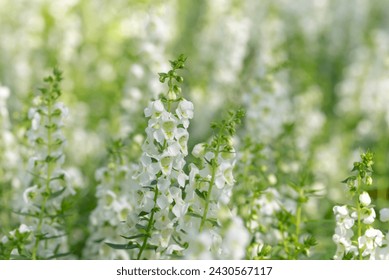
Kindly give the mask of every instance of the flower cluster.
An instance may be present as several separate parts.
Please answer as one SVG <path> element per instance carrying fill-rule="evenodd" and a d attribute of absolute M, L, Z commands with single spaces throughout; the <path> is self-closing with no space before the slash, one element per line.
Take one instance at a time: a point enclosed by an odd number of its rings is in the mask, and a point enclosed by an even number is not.
<path fill-rule="evenodd" d="M 53 74 L 44 79 L 48 86 L 42 87 L 34 100 L 35 106 L 29 110 L 29 117 L 31 121 L 31 127 L 27 134 L 28 139 L 31 145 L 34 149 L 34 153 L 30 157 L 28 170 L 31 177 L 30 186 L 23 192 L 23 199 L 24 203 L 21 209 L 18 209 L 21 223 L 26 225 L 31 233 L 31 241 L 26 248 L 26 252 L 18 252 L 21 257 L 35 259 L 49 259 L 61 257 L 67 254 L 67 239 L 64 227 L 64 218 L 66 210 L 66 197 L 75 193 L 69 184 L 67 173 L 61 168 L 64 161 L 63 148 L 65 141 L 62 131 L 63 119 L 67 114 L 67 108 L 61 103 L 56 101 L 61 95 L 60 82 L 62 79 L 62 74 L 59 70 L 54 69 Z"/>
<path fill-rule="evenodd" d="M 7 106 L 7 100 L 10 94 L 10 90 L 6 87 L 0 85 L 0 152 L 1 156 L 0 163 L 0 184 L 3 186 L 0 191 L 0 208 L 2 209 L 0 212 L 0 221 L 5 224 L 8 219 L 8 215 L 4 210 L 10 207 L 10 201 L 12 201 L 12 195 L 16 190 L 13 188 L 17 180 L 14 175 L 16 173 L 19 161 L 19 156 L 15 136 L 12 130 Z"/>
<path fill-rule="evenodd" d="M 183 170 L 185 163 L 185 157 L 188 153 L 187 143 L 189 135 L 187 130 L 189 126 L 189 122 L 193 115 L 193 104 L 180 96 L 181 89 L 176 83 L 182 82 L 183 78 L 177 74 L 177 70 L 184 68 L 185 57 L 181 56 L 176 60 L 171 62 L 172 69 L 167 73 L 160 73 L 160 80 L 163 84 L 167 80 L 168 92 L 149 104 L 145 111 L 145 116 L 149 118 L 148 125 L 146 132 L 147 136 L 142 146 L 143 151 L 138 169 L 134 177 L 139 185 L 137 200 L 138 208 L 128 215 L 127 223 L 130 228 L 126 238 L 130 240 L 124 247 L 129 249 L 134 248 L 137 253 L 136 259 L 149 258 L 163 258 L 167 256 L 179 254 L 185 247 L 181 242 L 180 222 L 184 217 L 188 208 L 183 199 L 183 191 L 188 177 Z"/>
<path fill-rule="evenodd" d="M 189 232 L 188 239 L 189 247 L 186 257 L 191 258 L 201 258 L 238 259 L 244 257 L 245 247 L 248 241 L 248 234 L 241 219 L 229 209 L 229 205 L 233 187 L 235 182 L 233 175 L 233 171 L 236 160 L 236 154 L 232 144 L 232 137 L 235 133 L 236 125 L 240 123 L 241 119 L 244 115 L 243 111 L 239 110 L 237 112 L 229 111 L 229 117 L 221 122 L 212 124 L 214 130 L 214 134 L 210 143 L 200 143 L 195 146 L 192 153 L 197 160 L 197 164 L 191 164 L 190 168 L 189 183 L 186 190 L 187 194 L 186 201 L 189 207 L 189 214 L 191 218 L 187 220 L 187 229 Z M 201 237 L 198 242 L 206 241 L 201 245 L 189 238 L 197 235 Z"/>
<path fill-rule="evenodd" d="M 112 147 L 109 148 L 110 156 L 110 160 L 107 166 L 101 168 L 96 171 L 96 179 L 99 183 L 96 191 L 97 205 L 91 214 L 89 226 L 90 234 L 88 239 L 86 248 L 83 253 L 84 258 L 89 259 L 127 259 L 131 258 L 128 251 L 122 250 L 115 250 L 104 243 L 116 243 L 120 242 L 120 237 L 117 233 L 122 231 L 125 232 L 125 222 L 129 213 L 133 211 L 136 204 L 135 198 L 134 183 L 131 177 L 132 173 L 132 169 L 127 164 L 121 150 L 124 148 L 124 144 L 121 140 L 113 141 Z"/>
<path fill-rule="evenodd" d="M 373 156 L 371 152 L 361 153 L 361 161 L 354 163 L 353 171 L 357 171 L 357 174 L 346 178 L 343 182 L 347 184 L 348 189 L 354 201 L 354 205 L 335 206 L 333 209 L 336 220 L 335 234 L 333 236 L 333 240 L 337 246 L 337 250 L 333 259 L 343 259 L 354 258 L 363 259 L 367 257 L 374 260 L 376 257 L 376 250 L 383 245 L 384 236 L 382 232 L 372 226 L 376 217 L 376 213 L 371 203 L 371 199 L 366 188 L 371 186 L 373 182 L 371 175 L 372 174 Z M 356 235 L 356 240 L 352 238 Z"/>

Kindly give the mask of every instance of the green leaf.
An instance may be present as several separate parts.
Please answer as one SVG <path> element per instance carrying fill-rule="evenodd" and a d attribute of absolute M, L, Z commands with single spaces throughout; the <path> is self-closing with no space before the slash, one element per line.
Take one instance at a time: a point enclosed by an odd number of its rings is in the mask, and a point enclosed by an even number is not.
<path fill-rule="evenodd" d="M 145 211 L 141 211 L 138 215 L 138 217 L 141 217 L 149 214 L 149 213 Z"/>
<path fill-rule="evenodd" d="M 197 189 L 196 188 L 195 192 L 198 196 L 204 200 L 206 200 L 207 194 L 208 194 L 207 191 L 201 191 Z"/>
<path fill-rule="evenodd" d="M 218 219 L 207 219 L 205 220 L 209 222 L 213 225 L 211 226 L 216 226 L 214 227 L 219 226 L 217 220 Z"/>
<path fill-rule="evenodd" d="M 52 199 L 57 197 L 61 195 L 66 189 L 65 187 L 60 190 L 55 192 L 50 195 L 49 199 Z"/>
<path fill-rule="evenodd" d="M 66 234 L 62 234 L 62 235 L 46 236 L 41 236 L 43 237 L 39 239 L 44 240 L 54 239 L 66 236 Z M 46 233 L 45 235 L 47 235 Z"/>
<path fill-rule="evenodd" d="M 148 245 L 150 244 L 146 245 L 145 249 L 150 250 L 155 250 L 159 247 L 158 246 L 154 245 Z"/>
<path fill-rule="evenodd" d="M 139 245 L 135 243 L 123 244 L 116 244 L 105 242 L 105 244 L 114 249 L 119 249 L 119 250 L 123 249 L 124 250 L 128 250 L 132 249 L 139 248 Z"/>
<path fill-rule="evenodd" d="M 39 216 L 39 214 L 23 213 L 19 211 L 11 211 L 14 213 L 18 215 L 30 217 L 33 217 L 38 218 Z"/>
<path fill-rule="evenodd" d="M 189 212 L 188 215 L 193 217 L 200 218 L 201 220 L 202 216 L 201 215 L 194 212 Z"/>
<path fill-rule="evenodd" d="M 59 176 L 53 177 L 49 180 L 51 181 L 60 180 L 65 180 L 65 174 L 60 174 Z"/>
<path fill-rule="evenodd" d="M 356 176 L 351 176 L 349 177 L 348 177 L 342 181 L 340 182 L 343 183 L 348 183 L 350 181 L 356 180 Z"/>
<path fill-rule="evenodd" d="M 143 225 L 139 224 L 136 224 L 136 228 L 138 229 L 147 231 L 147 227 Z"/>
<path fill-rule="evenodd" d="M 47 260 L 54 259 L 65 257 L 71 255 L 71 253 L 69 252 L 65 253 L 62 253 L 56 254 L 47 258 L 49 259 Z"/>
<path fill-rule="evenodd" d="M 133 239 L 140 238 L 148 236 L 145 234 L 138 234 L 136 235 L 130 236 L 128 237 L 121 235 L 120 236 L 126 239 L 130 239 L 128 240 Z"/>
<path fill-rule="evenodd" d="M 24 255 L 15 255 L 11 254 L 10 257 L 11 260 L 31 260 L 31 257 Z"/>

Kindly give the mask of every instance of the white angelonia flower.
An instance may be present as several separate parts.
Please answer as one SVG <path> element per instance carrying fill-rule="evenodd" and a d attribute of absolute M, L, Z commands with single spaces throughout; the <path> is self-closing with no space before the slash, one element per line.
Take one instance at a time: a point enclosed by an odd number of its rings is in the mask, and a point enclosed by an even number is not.
<path fill-rule="evenodd" d="M 174 224 L 172 220 L 169 216 L 169 209 L 164 208 L 162 209 L 156 213 L 155 217 L 156 217 L 155 221 L 155 225 L 154 225 L 156 229 L 162 231 L 169 229 L 169 232 L 172 233 L 173 226 Z M 168 244 L 163 245 L 161 244 L 163 248 L 166 248 Z M 156 234 L 155 232 L 156 236 L 160 236 L 157 232 Z M 170 238 L 170 236 L 167 237 Z M 164 232 L 167 233 L 166 231 Z"/>
<path fill-rule="evenodd" d="M 180 119 L 184 118 L 185 119 L 191 119 L 193 118 L 193 114 L 194 108 L 193 103 L 186 100 L 182 100 L 179 104 L 177 110 L 176 109 L 177 114 Z"/>
<path fill-rule="evenodd" d="M 342 205 L 344 206 L 334 206 L 333 211 L 335 215 L 345 216 L 349 215 L 349 212 L 347 208 L 347 205 Z"/>
<path fill-rule="evenodd" d="M 31 120 L 32 125 L 31 126 L 33 130 L 38 130 L 40 124 L 41 118 L 40 114 L 39 114 L 35 108 L 31 108 L 29 111 L 28 115 Z"/>
<path fill-rule="evenodd" d="M 0 102 L 2 102 L 2 101 L 7 99 L 8 98 L 10 94 L 10 90 L 6 87 L 0 85 Z"/>
<path fill-rule="evenodd" d="M 368 228 L 370 229 L 367 229 L 364 235 L 358 238 L 358 244 L 359 248 L 363 249 L 362 257 L 363 256 L 370 256 L 370 259 L 375 259 L 375 252 L 378 247 L 382 246 L 384 236 L 381 231 L 373 228 Z"/>
<path fill-rule="evenodd" d="M 116 199 L 116 195 L 113 191 L 109 190 L 108 191 L 107 190 L 103 196 L 103 205 L 105 208 L 109 208 L 112 207 L 113 204 Z"/>
<path fill-rule="evenodd" d="M 357 249 L 352 243 L 351 237 L 353 237 L 354 233 L 352 228 L 355 222 L 353 215 L 355 213 L 350 213 L 346 204 L 342 206 L 334 206 L 333 210 L 336 220 L 335 234 L 333 236 L 333 242 L 337 245 L 337 249 L 333 259 L 342 259 L 344 255 L 350 252 L 357 256 L 358 252 Z"/>
<path fill-rule="evenodd" d="M 233 163 L 229 162 L 223 162 L 220 166 L 220 172 L 217 176 L 215 181 L 219 181 L 219 176 L 222 177 L 223 181 L 228 185 L 232 186 L 233 185 L 235 181 L 233 175 L 233 167 L 234 167 Z M 217 187 L 219 185 L 215 183 Z M 220 186 L 220 181 L 219 184 Z"/>
<path fill-rule="evenodd" d="M 204 231 L 200 233 L 192 227 L 188 229 L 188 239 L 190 240 L 188 249 L 186 250 L 185 255 L 187 259 L 191 259 L 208 260 L 215 259 L 211 249 L 214 242 L 214 238 L 215 232 L 211 231 Z"/>
<path fill-rule="evenodd" d="M 23 233 L 30 232 L 31 232 L 31 231 L 30 227 L 24 224 L 21 224 L 19 227 L 18 231 L 23 234 Z"/>
<path fill-rule="evenodd" d="M 278 191 L 274 188 L 269 188 L 265 190 L 264 190 L 262 194 L 259 199 L 256 200 L 255 204 L 258 205 L 261 213 L 267 216 L 270 216 L 281 210 L 280 201 L 280 195 Z"/>
<path fill-rule="evenodd" d="M 382 241 L 382 246 L 375 249 L 375 259 L 380 260 L 389 260 L 389 232 L 387 232 Z"/>
<path fill-rule="evenodd" d="M 247 229 L 238 225 L 243 225 L 242 221 L 238 220 L 236 215 L 229 212 L 228 204 L 230 203 L 234 179 L 232 171 L 235 165 L 236 154 L 231 145 L 231 139 L 232 135 L 231 131 L 224 131 L 222 124 L 217 134 L 210 140 L 210 144 L 201 143 L 196 145 L 193 149 L 192 154 L 201 160 L 198 166 L 193 164 L 190 168 L 189 183 L 185 188 L 186 194 L 185 199 L 189 206 L 191 214 L 186 221 L 187 226 L 183 228 L 186 230 L 191 227 L 195 227 L 189 235 L 184 237 L 185 242 L 189 244 L 188 253 L 185 257 L 190 258 L 197 255 L 203 258 L 214 258 L 218 259 L 229 258 L 240 258 L 244 254 L 248 239 Z M 209 246 L 206 247 L 195 244 L 196 248 L 191 247 L 194 241 L 190 239 L 191 234 L 196 235 L 196 231 L 198 236 L 202 236 L 208 239 Z M 237 122 L 235 113 L 231 113 L 231 124 L 234 129 Z M 211 254 L 202 254 L 198 249 L 210 250 Z M 238 233 L 242 230 L 240 238 L 235 238 L 234 231 Z M 235 224 L 231 227 L 231 231 L 225 229 L 231 224 Z M 228 211 L 228 216 L 222 213 Z"/>
<path fill-rule="evenodd" d="M 335 206 L 333 209 L 333 211 L 335 215 L 337 223 L 338 224 L 342 226 L 346 229 L 351 229 L 354 224 L 355 219 L 351 217 L 347 208 L 347 205 L 343 205 L 345 206 Z"/>
<path fill-rule="evenodd" d="M 362 192 L 359 197 L 359 200 L 362 205 L 366 207 L 366 206 L 370 205 L 371 201 L 371 199 L 368 193 L 366 192 Z"/>
<path fill-rule="evenodd" d="M 224 236 L 222 243 L 222 259 L 244 259 L 246 252 L 246 248 L 249 242 L 250 237 L 248 232 L 243 223 L 242 219 L 236 216 L 231 218 L 231 223 Z"/>
<path fill-rule="evenodd" d="M 162 209 L 166 209 L 172 202 L 173 201 L 171 197 L 164 196 L 160 196 L 159 198 L 158 196 L 157 203 L 158 207 Z"/>
<path fill-rule="evenodd" d="M 214 157 L 215 159 L 215 154 L 213 152 L 209 151 L 205 153 L 204 157 L 208 162 L 211 161 Z"/>
<path fill-rule="evenodd" d="M 23 199 L 24 201 L 27 205 L 32 204 L 36 201 L 40 193 L 37 185 L 35 185 L 33 186 L 28 188 L 24 191 L 23 195 Z"/>
<path fill-rule="evenodd" d="M 160 126 L 166 140 L 172 140 L 176 133 L 178 122 L 178 121 L 172 114 L 164 112 L 162 115 L 161 122 Z"/>
<path fill-rule="evenodd" d="M 156 119 L 160 117 L 164 111 L 164 106 L 161 100 L 157 100 L 153 102 L 151 102 L 151 103 L 144 111 L 145 116 L 147 117 L 151 117 L 154 119 Z"/>
<path fill-rule="evenodd" d="M 64 104 L 57 102 L 61 94 L 59 84 L 62 79 L 60 71 L 55 69 L 49 79 L 44 80 L 49 84 L 46 85 L 45 92 L 40 91 L 34 101 L 34 106 L 30 108 L 28 116 L 31 122 L 30 128 L 26 133 L 34 152 L 30 155 L 27 168 L 30 175 L 26 183 L 31 187 L 26 188 L 22 196 L 24 204 L 19 206 L 18 210 L 25 215 L 20 216 L 21 230 L 27 231 L 27 228 L 33 232 L 34 241 L 26 244 L 25 249 L 30 254 L 32 259 L 40 259 L 55 258 L 56 255 L 68 252 L 68 242 L 65 230 L 63 227 L 62 218 L 64 201 L 71 195 L 75 194 L 75 190 L 71 187 L 67 174 L 62 167 L 65 158 L 63 150 L 65 141 L 62 131 L 63 123 L 63 119 L 68 112 Z"/>
<path fill-rule="evenodd" d="M 186 100 L 182 100 L 179 104 L 177 109 L 176 112 L 178 117 L 182 122 L 183 125 L 185 129 L 187 129 L 189 125 L 189 119 L 191 119 L 193 118 L 193 114 L 194 108 L 193 103 Z"/>
<path fill-rule="evenodd" d="M 2 206 L 4 209 L 8 208 L 19 209 L 22 203 L 21 199 L 23 191 L 23 181 L 27 179 L 28 176 L 22 175 L 24 171 L 24 164 L 22 158 L 23 151 L 17 140 L 18 136 L 13 129 L 8 108 L 8 100 L 10 93 L 10 89 L 0 84 L 0 160 L 0 184 L 2 187 L 1 195 L 2 199 Z M 7 218 L 2 217 L 2 225 L 5 229 L 12 222 Z"/>
<path fill-rule="evenodd" d="M 135 240 L 140 246 L 145 242 L 149 245 L 157 247 L 155 254 L 149 256 L 150 252 L 143 252 L 142 249 L 137 250 L 138 258 L 144 257 L 151 258 L 165 258 L 166 252 L 174 253 L 183 251 L 182 243 L 177 242 L 184 231 L 177 231 L 186 227 L 179 223 L 183 223 L 189 206 L 182 198 L 181 189 L 176 187 L 185 187 L 188 176 L 184 173 L 185 157 L 188 153 L 187 148 L 189 119 L 193 117 L 193 104 L 185 99 L 181 100 L 178 106 L 165 104 L 159 99 L 152 102 L 145 110 L 145 116 L 149 118 L 148 125 L 146 132 L 147 136 L 142 147 L 143 151 L 138 169 L 133 178 L 143 187 L 138 194 L 139 200 L 137 213 L 149 219 L 141 222 L 144 227 L 149 229 L 149 222 L 153 222 L 150 238 L 146 237 L 141 237 Z M 132 235 L 139 234 L 136 224 L 140 222 L 134 220 L 129 226 Z M 175 112 L 168 111 L 171 107 L 176 108 Z"/>
<path fill-rule="evenodd" d="M 389 220 L 389 208 L 384 208 L 380 210 L 380 220 L 383 222 L 388 222 Z"/>
<path fill-rule="evenodd" d="M 363 223 L 368 224 L 368 225 L 373 223 L 376 217 L 376 214 L 374 208 L 369 208 L 365 213 L 364 212 L 362 216 L 363 220 Z"/>
<path fill-rule="evenodd" d="M 117 159 L 111 158 L 109 163 L 95 172 L 95 177 L 99 184 L 96 189 L 97 205 L 90 216 L 89 223 L 90 234 L 83 252 L 84 259 L 128 259 L 133 258 L 133 252 L 122 250 L 115 250 L 104 243 L 123 243 L 122 239 L 118 233 L 125 234 L 122 229 L 127 229 L 126 222 L 134 211 L 134 206 L 139 202 L 135 200 L 137 187 L 131 177 L 134 167 L 132 166 L 128 167 L 126 163 Z"/>
<path fill-rule="evenodd" d="M 177 130 L 176 137 L 178 143 L 181 150 L 184 155 L 187 155 L 188 153 L 188 149 L 187 144 L 189 136 L 189 134 L 187 130 L 182 128 L 178 128 Z"/>
<path fill-rule="evenodd" d="M 172 209 L 172 211 L 177 218 L 179 219 L 184 217 L 184 216 L 187 212 L 189 206 L 182 198 L 182 193 L 181 189 L 177 188 L 173 188 L 171 191 L 172 195 L 173 200 L 174 198 L 175 204 Z"/>
<path fill-rule="evenodd" d="M 192 151 L 192 155 L 197 158 L 198 158 L 204 155 L 205 154 L 205 150 L 204 143 L 200 143 L 200 144 L 195 145 Z"/>
<path fill-rule="evenodd" d="M 170 175 L 172 169 L 173 163 L 173 157 L 169 155 L 162 155 L 160 159 L 159 160 L 160 167 L 163 174 L 166 175 Z"/>

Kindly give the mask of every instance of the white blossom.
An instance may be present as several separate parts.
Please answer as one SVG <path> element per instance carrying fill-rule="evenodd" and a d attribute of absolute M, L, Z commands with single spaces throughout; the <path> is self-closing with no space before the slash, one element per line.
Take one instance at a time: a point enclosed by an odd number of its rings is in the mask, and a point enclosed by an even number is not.
<path fill-rule="evenodd" d="M 362 205 L 366 207 L 366 206 L 370 205 L 371 201 L 371 199 L 368 193 L 366 192 L 362 192 L 359 197 L 359 200 Z"/>
<path fill-rule="evenodd" d="M 380 210 L 380 220 L 383 222 L 385 222 L 389 221 L 389 208 L 384 208 Z"/>

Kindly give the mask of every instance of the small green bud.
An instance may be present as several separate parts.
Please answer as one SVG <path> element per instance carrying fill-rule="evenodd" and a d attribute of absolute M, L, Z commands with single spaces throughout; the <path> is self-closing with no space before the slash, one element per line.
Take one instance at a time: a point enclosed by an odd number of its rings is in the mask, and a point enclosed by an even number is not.
<path fill-rule="evenodd" d="M 367 186 L 371 186 L 373 182 L 372 177 L 370 176 L 366 176 L 365 181 Z"/>

